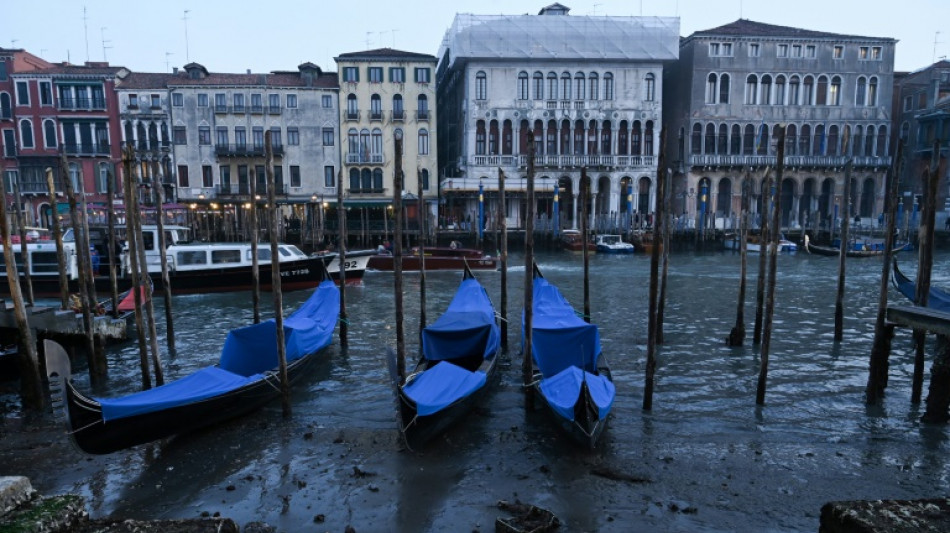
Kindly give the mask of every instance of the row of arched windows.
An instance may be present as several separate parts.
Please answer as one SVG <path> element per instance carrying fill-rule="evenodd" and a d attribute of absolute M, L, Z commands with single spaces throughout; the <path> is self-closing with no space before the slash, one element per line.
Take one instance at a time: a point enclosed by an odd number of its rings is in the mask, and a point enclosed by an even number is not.
<path fill-rule="evenodd" d="M 347 134 L 348 140 L 348 150 L 347 161 L 351 163 L 382 163 L 383 145 L 383 131 L 379 128 L 375 128 L 371 131 L 366 128 L 359 130 L 350 127 Z M 429 151 L 429 134 L 427 129 L 421 128 L 418 132 L 418 155 L 427 155 Z M 394 137 L 403 135 L 402 129 L 396 128 L 393 132 Z"/>
<path fill-rule="evenodd" d="M 133 143 L 136 149 L 143 150 L 154 150 L 158 148 L 160 141 L 167 146 L 169 142 L 169 133 L 167 124 L 163 122 L 160 127 L 160 136 L 158 127 L 155 122 L 150 122 L 147 128 L 144 122 L 139 122 L 134 127 L 132 121 L 126 121 L 124 127 L 125 139 L 127 143 Z"/>
<path fill-rule="evenodd" d="M 520 122 L 519 155 L 528 154 L 528 148 L 526 132 L 532 131 L 535 155 L 653 155 L 654 133 L 654 121 L 620 121 L 615 129 L 611 121 L 557 120 L 535 120 L 533 124 L 524 119 Z M 476 124 L 475 155 L 513 155 L 513 140 L 514 134 L 512 121 L 478 120 Z"/>
<path fill-rule="evenodd" d="M 888 152 L 888 131 L 886 125 L 850 126 L 829 125 L 789 124 L 786 128 L 785 155 L 820 156 L 856 156 L 885 157 Z M 748 123 L 744 127 L 737 124 L 705 124 L 695 123 L 691 129 L 690 154 L 723 155 L 776 155 L 775 140 L 779 134 L 780 126 L 776 124 L 770 128 L 764 124 L 757 126 Z M 848 146 L 844 146 L 844 137 L 849 137 Z"/>
<path fill-rule="evenodd" d="M 841 106 L 842 76 L 811 75 L 759 74 L 749 74 L 746 79 L 744 101 L 745 105 L 800 105 L 805 106 L 818 105 Z M 731 79 L 728 73 L 711 73 L 707 77 L 705 99 L 707 104 L 730 103 Z M 878 106 L 878 78 L 874 76 L 859 76 L 855 83 L 854 106 Z"/>
<path fill-rule="evenodd" d="M 518 78 L 518 90 L 517 99 L 522 100 L 614 100 L 614 78 L 612 72 L 605 72 L 602 76 L 596 72 L 585 73 L 579 71 L 574 74 L 564 71 L 559 75 L 552 71 L 545 74 L 540 71 L 536 71 L 529 77 L 528 71 L 520 71 Z M 483 70 L 476 73 L 475 96 L 477 100 L 484 100 L 488 98 L 487 83 L 487 75 Z M 655 77 L 652 73 L 648 73 L 645 78 L 647 86 L 647 92 L 645 96 L 655 95 Z M 654 98 L 650 97 L 644 99 L 651 100 Z"/>

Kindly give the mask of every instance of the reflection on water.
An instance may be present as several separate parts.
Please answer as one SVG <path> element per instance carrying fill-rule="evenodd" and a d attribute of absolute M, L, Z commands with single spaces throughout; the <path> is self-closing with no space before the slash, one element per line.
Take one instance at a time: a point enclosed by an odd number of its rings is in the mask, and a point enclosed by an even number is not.
<path fill-rule="evenodd" d="M 675 530 L 730 531 L 751 511 L 737 501 L 760 489 L 724 490 L 727 469 L 748 469 L 730 454 L 746 454 L 758 469 L 796 472 L 767 488 L 766 501 L 780 494 L 766 523 L 780 529 L 816 529 L 818 502 L 801 503 L 793 493 L 811 479 L 832 487 L 840 476 L 860 477 L 862 468 L 926 470 L 931 477 L 921 484 L 936 492 L 917 494 L 914 487 L 883 491 L 855 488 L 835 495 L 858 497 L 935 496 L 950 488 L 945 457 L 949 450 L 945 428 L 921 428 L 918 409 L 908 403 L 913 355 L 903 331 L 895 339 L 887 401 L 882 408 L 867 408 L 863 402 L 882 265 L 878 259 L 848 261 L 844 343 L 832 343 L 837 259 L 800 254 L 779 256 L 776 307 L 765 408 L 754 406 L 760 354 L 751 344 L 757 263 L 750 260 L 746 311 L 747 346 L 731 349 L 722 342 L 735 322 L 740 257 L 732 253 L 673 255 L 669 273 L 664 346 L 659 347 L 653 412 L 641 411 L 646 347 L 649 258 L 643 255 L 591 257 L 592 318 L 600 327 L 604 353 L 611 364 L 618 392 L 613 417 L 597 453 L 579 452 L 562 440 L 541 413 L 525 413 L 520 388 L 520 318 L 524 269 L 523 255 L 510 258 L 509 316 L 510 364 L 503 365 L 499 384 L 473 416 L 475 423 L 449 432 L 444 441 L 425 451 L 399 452 L 384 353 L 394 344 L 392 273 L 368 272 L 362 287 L 347 287 L 350 345 L 345 351 L 334 343 L 323 366 L 295 389 L 292 429 L 277 423 L 280 405 L 268 406 L 262 413 L 172 442 L 157 458 L 145 459 L 140 451 L 123 459 L 135 482 L 98 477 L 82 487 L 100 512 L 161 512 L 173 516 L 192 516 L 181 508 L 206 500 L 211 487 L 249 478 L 237 487 L 224 514 L 245 520 L 266 519 L 292 528 L 317 513 L 285 516 L 279 499 L 294 476 L 302 497 L 321 501 L 340 496 L 349 508 L 347 517 L 375 518 L 375 529 L 437 530 L 484 521 L 494 500 L 513 497 L 490 489 L 493 482 L 526 490 L 536 504 L 553 508 L 575 530 L 610 528 L 605 512 L 589 513 L 604 494 L 624 503 L 614 515 Z M 167 379 L 175 379 L 216 361 L 227 330 L 251 322 L 250 293 L 178 296 L 173 299 L 178 358 L 164 361 Z M 580 310 L 583 305 L 581 256 L 549 253 L 538 257 L 543 274 Z M 108 395 L 128 393 L 138 387 L 138 352 L 134 342 L 111 349 Z M 650 469 L 655 485 L 641 489 L 585 482 L 590 466 L 600 464 Z M 431 321 L 446 308 L 460 278 L 459 272 L 428 272 L 427 313 Z M 407 352 L 418 352 L 419 276 L 405 275 Z M 723 494 L 700 491 L 703 481 L 671 482 L 674 460 L 709 469 L 710 484 Z M 702 502 L 704 513 L 674 517 L 643 502 L 666 497 Z M 829 465 L 797 465 L 812 447 L 849 445 Z M 331 451 L 316 447 L 303 457 L 293 443 L 308 431 Z M 500 278 L 497 272 L 478 272 L 477 276 L 498 304 Z M 356 455 L 364 471 L 373 467 L 389 474 L 366 480 L 349 475 Z M 934 283 L 950 285 L 946 257 L 937 253 Z M 307 290 L 283 295 L 287 313 L 308 296 Z M 169 473 L 185 468 L 204 481 L 193 486 Z M 214 447 L 228 457 L 217 462 L 200 453 Z M 915 257 L 902 256 L 903 270 L 915 273 Z M 262 314 L 268 317 L 272 299 L 262 295 Z M 164 331 L 164 314 L 157 300 L 158 331 Z M 103 495 L 103 484 L 121 486 L 117 493 Z M 814 512 L 796 509 L 783 517 L 783 506 L 799 505 Z M 86 387 L 84 370 L 77 369 L 79 387 Z M 582 498 L 569 496 L 573 489 L 587 491 Z M 363 490 L 367 482 L 376 484 L 379 492 Z M 479 495 L 471 503 L 465 491 Z"/>

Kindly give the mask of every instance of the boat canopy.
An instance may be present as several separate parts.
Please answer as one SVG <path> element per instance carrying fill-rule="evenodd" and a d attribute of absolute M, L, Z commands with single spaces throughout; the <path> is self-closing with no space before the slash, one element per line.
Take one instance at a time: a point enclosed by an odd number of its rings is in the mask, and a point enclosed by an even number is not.
<path fill-rule="evenodd" d="M 606 376 L 593 374 L 574 366 L 569 366 L 554 376 L 541 380 L 540 388 L 551 406 L 565 419 L 573 421 L 575 417 L 574 409 L 582 389 L 582 384 L 586 382 L 592 400 L 598 410 L 598 417 L 602 419 L 606 417 L 610 410 L 615 396 L 615 386 Z"/>
<path fill-rule="evenodd" d="M 588 323 L 576 315 L 573 309 L 557 288 L 542 277 L 534 277 L 533 297 L 534 303 L 532 342 L 532 355 L 544 378 L 554 376 L 570 366 L 576 366 L 592 373 L 596 367 L 601 350 L 599 331 L 596 325 Z"/>
<path fill-rule="evenodd" d="M 434 361 L 464 358 L 479 355 L 487 359 L 497 352 L 500 344 L 500 331 L 495 321 L 493 306 L 487 293 L 475 278 L 463 280 L 446 312 L 432 324 L 424 329 L 422 334 L 423 354 L 426 359 Z"/>
<path fill-rule="evenodd" d="M 229 332 L 218 365 L 205 368 L 186 377 L 159 387 L 115 399 L 96 398 L 102 408 L 103 420 L 105 421 L 178 407 L 228 393 L 260 379 L 265 379 L 264 373 L 278 369 L 278 355 L 276 347 L 276 322 L 272 319 L 265 322 L 236 329 Z M 316 352 L 330 344 L 339 312 L 339 293 L 332 281 L 324 281 L 314 291 L 310 298 L 300 306 L 298 310 L 284 320 L 284 329 L 287 363 L 292 362 L 308 354 Z"/>

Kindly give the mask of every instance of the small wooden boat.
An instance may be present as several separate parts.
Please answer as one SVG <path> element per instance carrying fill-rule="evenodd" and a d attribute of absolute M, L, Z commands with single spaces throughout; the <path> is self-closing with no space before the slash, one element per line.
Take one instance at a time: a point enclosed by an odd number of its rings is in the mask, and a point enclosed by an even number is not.
<path fill-rule="evenodd" d="M 654 232 L 645 230 L 637 230 L 632 233 L 631 238 L 631 242 L 637 252 L 642 252 L 646 254 L 651 254 L 655 246 L 659 246 L 662 252 L 662 242 L 656 242 Z"/>
<path fill-rule="evenodd" d="M 536 396 L 542 398 L 559 426 L 581 444 L 593 448 L 604 429 L 615 397 L 615 388 L 606 359 L 602 356 L 598 327 L 579 318 L 555 285 L 548 283 L 536 265 L 534 270 L 532 343 L 533 375 L 532 383 Z"/>
<path fill-rule="evenodd" d="M 559 239 L 561 247 L 565 250 L 576 252 L 583 252 L 584 245 L 580 230 L 567 229 L 562 231 Z M 586 242 L 587 249 L 591 252 L 597 252 L 597 245 L 591 241 Z"/>
<path fill-rule="evenodd" d="M 898 267 L 897 259 L 894 257 L 892 279 L 894 284 L 898 291 L 916 305 L 916 283 L 903 274 Z M 927 307 L 939 311 L 950 313 L 950 292 L 942 289 L 931 286 L 929 290 Z"/>
<path fill-rule="evenodd" d="M 875 242 L 854 241 L 846 250 L 846 257 L 879 257 L 884 255 L 884 250 L 883 245 Z M 835 242 L 830 246 L 817 245 L 810 242 L 806 235 L 804 244 L 805 250 L 809 253 L 817 255 L 830 256 L 840 256 L 840 240 Z M 906 241 L 905 243 L 895 244 L 893 251 L 895 253 L 903 251 L 912 250 L 912 244 Z"/>
<path fill-rule="evenodd" d="M 490 297 L 469 269 L 465 267 L 462 280 L 446 312 L 422 331 L 422 352 L 419 361 L 402 386 L 396 386 L 400 416 L 400 427 L 410 447 L 421 445 L 464 417 L 486 389 L 495 372 L 500 348 L 500 331 Z"/>
<path fill-rule="evenodd" d="M 457 247 L 427 247 L 423 248 L 425 255 L 424 261 L 426 270 L 456 270 L 461 271 L 466 268 L 481 270 L 496 270 L 498 266 L 498 258 L 485 254 L 480 250 Z M 387 250 L 383 250 L 369 258 L 368 268 L 381 271 L 390 271 L 394 270 L 392 253 Z M 403 271 L 417 271 L 421 269 L 421 264 L 418 247 L 414 247 L 402 257 L 402 265 Z"/>
<path fill-rule="evenodd" d="M 67 432 L 80 449 L 89 454 L 104 454 L 207 426 L 248 413 L 281 395 L 275 321 L 271 320 L 229 331 L 217 365 L 209 366 L 183 378 L 152 389 L 116 398 L 93 398 L 80 393 L 72 384 L 69 358 L 61 345 L 49 340 L 44 341 L 47 369 L 54 405 L 61 404 L 66 414 Z M 284 320 L 287 372 L 291 381 L 301 377 L 331 342 L 334 328 L 339 316 L 339 289 L 330 281 L 323 281 L 298 310 Z"/>
<path fill-rule="evenodd" d="M 750 253 L 760 253 L 762 248 L 761 240 L 759 236 L 748 236 L 746 246 L 746 251 Z M 779 252 L 783 252 L 790 253 L 798 251 L 798 245 L 792 241 L 780 236 L 778 248 Z M 733 250 L 739 250 L 741 242 L 737 235 L 730 235 L 724 241 L 724 245 L 726 249 Z"/>
<path fill-rule="evenodd" d="M 597 235 L 595 242 L 596 249 L 598 253 L 615 254 L 629 254 L 635 251 L 634 245 L 624 241 L 620 235 Z"/>

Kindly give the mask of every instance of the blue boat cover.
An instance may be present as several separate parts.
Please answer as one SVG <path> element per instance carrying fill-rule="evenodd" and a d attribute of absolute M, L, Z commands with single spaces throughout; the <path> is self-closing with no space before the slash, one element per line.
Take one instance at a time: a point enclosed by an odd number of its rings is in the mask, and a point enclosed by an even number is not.
<path fill-rule="evenodd" d="M 576 315 L 573 309 L 557 288 L 542 277 L 535 277 L 533 289 L 533 310 L 532 355 L 543 377 L 547 378 L 559 373 L 570 366 L 577 366 L 590 372 L 595 370 L 601 351 L 599 331 L 596 325 L 588 323 Z M 524 327 L 522 327 L 522 343 L 524 343 Z M 524 316 L 522 316 L 522 326 L 524 326 Z"/>
<path fill-rule="evenodd" d="M 605 418 L 610 411 L 615 395 L 615 385 L 605 376 L 592 374 L 574 366 L 569 366 L 558 374 L 541 380 L 540 387 L 543 395 L 547 402 L 564 418 L 573 421 L 574 417 L 574 408 L 580 396 L 582 383 L 586 380 L 591 397 L 598 410 L 599 419 Z"/>
<path fill-rule="evenodd" d="M 486 374 L 481 371 L 473 372 L 447 361 L 443 361 L 436 364 L 419 375 L 408 385 L 403 388 L 404 393 L 416 403 L 417 415 L 421 416 L 430 415 L 440 411 L 458 400 L 468 396 L 485 385 L 487 378 Z"/>
<path fill-rule="evenodd" d="M 463 358 L 475 355 L 480 355 L 485 358 L 493 357 L 500 347 L 500 330 L 495 321 L 494 310 L 488 294 L 475 278 L 469 278 L 462 281 L 446 312 L 432 324 L 424 329 L 422 335 L 423 355 L 426 360 L 435 361 Z"/>
<path fill-rule="evenodd" d="M 275 320 L 271 319 L 265 322 L 232 330 L 226 339 L 218 365 L 200 370 L 191 375 L 159 387 L 122 397 L 111 399 L 95 398 L 101 404 L 104 421 L 163 410 L 204 400 L 230 392 L 264 378 L 266 372 L 276 370 L 279 366 L 277 349 Z M 291 315 L 284 320 L 284 329 L 287 363 L 292 362 L 329 345 L 339 313 L 339 293 L 332 281 L 325 281 L 318 286 L 310 297 Z"/>
<path fill-rule="evenodd" d="M 928 308 L 944 312 L 950 313 L 950 293 L 938 288 L 931 287 L 928 296 Z M 915 282 L 905 277 L 902 279 L 895 277 L 895 284 L 900 292 L 912 302 L 916 303 L 916 286 Z"/>

